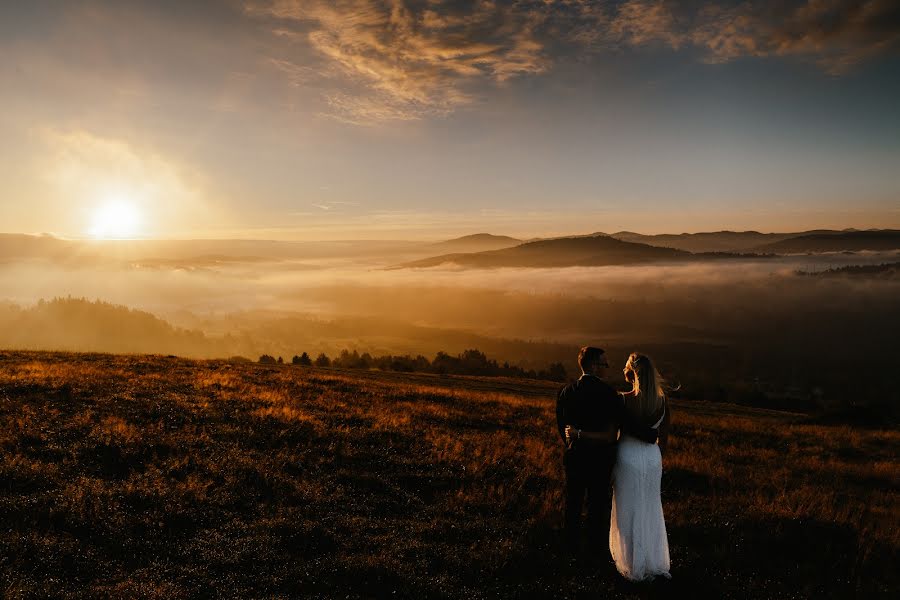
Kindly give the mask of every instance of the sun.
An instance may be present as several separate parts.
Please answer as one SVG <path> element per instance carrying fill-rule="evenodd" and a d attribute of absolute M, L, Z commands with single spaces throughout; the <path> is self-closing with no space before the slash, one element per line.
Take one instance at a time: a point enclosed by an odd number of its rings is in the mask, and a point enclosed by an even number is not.
<path fill-rule="evenodd" d="M 91 236 L 100 239 L 125 239 L 135 237 L 140 230 L 141 222 L 141 214 L 137 207 L 129 201 L 120 199 L 115 199 L 98 206 L 93 215 L 90 228 L 88 232 Z"/>

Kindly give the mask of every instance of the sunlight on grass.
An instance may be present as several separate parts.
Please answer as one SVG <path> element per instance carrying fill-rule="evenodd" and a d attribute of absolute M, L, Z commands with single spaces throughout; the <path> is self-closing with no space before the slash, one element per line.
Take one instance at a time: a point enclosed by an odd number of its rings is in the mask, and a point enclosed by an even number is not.
<path fill-rule="evenodd" d="M 13 353 L 0 362 L 0 442 L 6 450 L 0 457 L 0 503 L 11 525 L 0 537 L 6 571 L 31 595 L 57 596 L 61 580 L 88 595 L 135 588 L 137 574 L 120 557 L 157 565 L 145 585 L 184 598 L 213 589 L 222 594 L 253 595 L 262 582 L 289 595 L 313 595 L 346 584 L 421 592 L 438 581 L 457 596 L 474 587 L 503 596 L 528 581 L 548 588 L 615 595 L 608 579 L 571 570 L 556 545 L 562 498 L 561 444 L 554 422 L 554 385 L 459 378 L 433 379 L 392 374 L 392 379 L 311 368 L 277 368 L 153 357 Z M 676 578 L 707 581 L 711 595 L 727 594 L 729 574 L 749 569 L 758 575 L 747 584 L 746 597 L 768 597 L 775 590 L 880 590 L 898 546 L 898 432 L 807 424 L 802 416 L 680 400 L 673 403 L 673 434 L 664 462 L 663 496 Z M 777 566 L 793 559 L 790 578 Z M 57 578 L 36 577 L 32 564 Z M 521 394 L 497 388 L 518 384 Z"/>

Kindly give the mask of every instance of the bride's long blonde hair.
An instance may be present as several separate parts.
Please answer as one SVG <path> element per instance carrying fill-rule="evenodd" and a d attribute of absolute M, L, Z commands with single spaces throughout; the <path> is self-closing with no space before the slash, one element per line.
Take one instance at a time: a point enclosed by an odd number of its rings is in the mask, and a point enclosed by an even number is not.
<path fill-rule="evenodd" d="M 665 401 L 665 393 L 663 387 L 663 380 L 648 356 L 637 353 L 630 353 L 625 367 L 626 373 L 629 369 L 634 372 L 633 387 L 634 394 L 625 396 L 626 408 L 635 416 L 643 421 L 647 421 L 658 416 Z"/>

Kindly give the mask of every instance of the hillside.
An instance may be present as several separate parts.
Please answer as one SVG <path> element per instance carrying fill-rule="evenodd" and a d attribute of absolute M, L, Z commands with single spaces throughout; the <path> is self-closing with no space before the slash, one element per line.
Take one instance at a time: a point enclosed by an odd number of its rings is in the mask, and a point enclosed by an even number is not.
<path fill-rule="evenodd" d="M 647 235 L 624 231 L 611 234 L 609 236 L 623 241 L 646 244 L 652 246 L 672 248 L 696 253 L 709 252 L 746 252 L 763 245 L 802 235 L 802 233 L 762 233 L 754 231 L 745 231 L 739 232 L 727 231 L 692 233 Z"/>
<path fill-rule="evenodd" d="M 617 240 L 605 235 L 559 238 L 528 242 L 511 248 L 484 252 L 448 254 L 402 264 L 400 268 L 425 268 L 448 264 L 472 268 L 524 267 L 540 268 L 576 266 L 593 266 L 639 264 L 660 261 L 690 259 L 690 254 L 682 251 Z"/>
<path fill-rule="evenodd" d="M 874 231 L 852 231 L 828 233 L 818 233 L 796 237 L 760 246 L 755 251 L 783 254 L 858 251 L 881 251 L 900 250 L 900 230 L 876 230 Z"/>
<path fill-rule="evenodd" d="M 158 357 L 0 352 L 0 585 L 5 597 L 245 598 L 346 597 L 490 598 L 531 596 L 637 598 L 658 590 L 603 577 L 596 565 L 568 560 L 560 553 L 561 449 L 554 422 L 555 383 L 252 365 Z M 673 433 L 664 463 L 663 492 L 674 578 L 658 591 L 667 596 L 701 598 L 894 597 L 900 583 L 895 569 L 900 543 L 898 488 L 900 433 L 817 424 L 802 415 L 678 400 L 672 403 Z"/>
<path fill-rule="evenodd" d="M 229 314 L 217 319 L 199 318 L 189 313 L 180 317 L 181 327 L 152 313 L 110 303 L 76 298 L 53 298 L 28 307 L 0 301 L 0 348 L 150 354 L 173 354 L 195 358 L 225 357 L 239 355 L 254 358 L 266 353 L 290 359 L 292 355 L 306 351 L 314 355 L 324 352 L 333 357 L 345 349 L 384 354 L 433 354 L 444 351 L 456 354 L 470 348 L 476 348 L 517 365 L 540 369 L 555 361 L 561 352 L 570 353 L 570 346 L 549 342 L 534 342 L 478 334 L 469 329 L 416 325 L 398 318 L 358 317 L 323 318 L 304 313 L 246 312 Z"/>
<path fill-rule="evenodd" d="M 895 262 L 870 265 L 853 265 L 828 269 L 819 271 L 798 271 L 796 275 L 823 278 L 842 278 L 865 279 L 900 279 L 900 262 Z"/>
<path fill-rule="evenodd" d="M 531 268 L 554 268 L 581 266 L 606 266 L 633 265 L 666 262 L 754 259 L 770 258 L 775 255 L 762 256 L 755 253 L 742 254 L 716 251 L 694 253 L 677 249 L 621 240 L 605 234 L 535 240 L 512 247 L 491 251 L 446 254 L 395 265 L 392 269 L 437 267 L 443 265 L 452 265 L 467 268 L 484 269 L 508 267 Z"/>
<path fill-rule="evenodd" d="M 457 238 L 437 243 L 430 245 L 428 249 L 435 253 L 462 253 L 477 252 L 495 250 L 512 247 L 521 244 L 522 240 L 507 236 L 503 236 L 484 233 L 478 233 Z"/>
<path fill-rule="evenodd" d="M 0 347 L 11 348 L 69 350 L 78 349 L 122 353 L 175 353 L 198 356 L 237 354 L 223 344 L 207 337 L 201 331 L 179 328 L 150 313 L 104 302 L 73 298 L 56 298 L 48 301 L 41 300 L 31 307 L 22 307 L 7 303 L 0 304 Z"/>

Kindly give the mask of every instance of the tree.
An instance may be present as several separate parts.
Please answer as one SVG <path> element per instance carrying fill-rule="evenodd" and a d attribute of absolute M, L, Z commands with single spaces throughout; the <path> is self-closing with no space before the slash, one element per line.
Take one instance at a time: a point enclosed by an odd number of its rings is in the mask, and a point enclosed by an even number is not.
<path fill-rule="evenodd" d="M 262 354 L 259 358 L 258 362 L 261 364 L 265 364 L 270 365 L 276 364 L 276 360 L 273 356 L 266 354 Z"/>
<path fill-rule="evenodd" d="M 313 363 L 310 357 L 307 352 L 303 352 L 300 356 L 295 355 L 292 359 L 292 364 L 296 365 L 309 366 Z"/>
<path fill-rule="evenodd" d="M 562 363 L 557 362 L 550 364 L 547 374 L 547 379 L 554 381 L 562 382 L 566 380 L 568 376 L 565 367 Z"/>
<path fill-rule="evenodd" d="M 314 364 L 318 367 L 328 367 L 332 364 L 329 358 L 325 353 L 320 353 L 317 357 Z"/>

